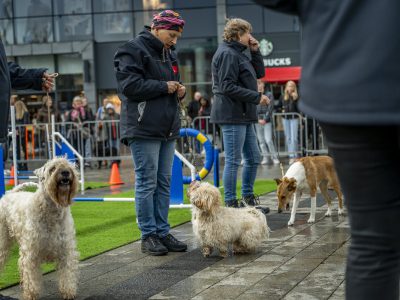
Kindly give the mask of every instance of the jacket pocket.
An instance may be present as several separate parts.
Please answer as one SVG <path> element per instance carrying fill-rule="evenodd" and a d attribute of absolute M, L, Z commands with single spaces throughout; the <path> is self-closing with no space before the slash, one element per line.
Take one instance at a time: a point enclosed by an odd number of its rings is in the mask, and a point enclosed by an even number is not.
<path fill-rule="evenodd" d="M 137 107 L 138 111 L 138 122 L 139 124 L 142 120 L 145 112 L 145 109 L 147 102 L 145 101 L 141 102 L 139 102 Z"/>

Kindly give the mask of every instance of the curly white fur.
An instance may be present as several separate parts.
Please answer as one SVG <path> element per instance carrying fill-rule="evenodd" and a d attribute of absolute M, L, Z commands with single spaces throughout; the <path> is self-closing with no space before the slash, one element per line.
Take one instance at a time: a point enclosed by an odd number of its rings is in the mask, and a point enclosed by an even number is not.
<path fill-rule="evenodd" d="M 35 193 L 19 191 L 25 186 L 18 187 L 13 191 L 7 193 L 0 201 L 0 271 L 4 265 L 13 240 L 19 244 L 19 267 L 24 299 L 38 299 L 40 293 L 42 282 L 41 264 L 45 262 L 56 262 L 59 278 L 59 289 L 64 299 L 72 299 L 76 297 L 78 274 L 78 259 L 79 255 L 76 249 L 75 233 L 74 224 L 70 210 L 70 205 L 78 187 L 78 178 L 76 168 L 64 158 L 55 158 L 47 163 L 35 172 L 39 179 L 38 189 Z"/>
<path fill-rule="evenodd" d="M 266 217 L 263 213 L 253 207 L 237 208 L 221 207 L 221 195 L 219 190 L 215 187 L 208 183 L 193 182 L 190 186 L 188 191 L 188 195 L 193 206 L 192 213 L 192 221 L 194 234 L 200 241 L 203 255 L 207 257 L 212 254 L 213 248 L 218 249 L 222 257 L 227 257 L 229 244 L 233 244 L 233 253 L 243 253 L 254 252 L 261 243 L 269 237 L 269 229 L 267 225 Z"/>

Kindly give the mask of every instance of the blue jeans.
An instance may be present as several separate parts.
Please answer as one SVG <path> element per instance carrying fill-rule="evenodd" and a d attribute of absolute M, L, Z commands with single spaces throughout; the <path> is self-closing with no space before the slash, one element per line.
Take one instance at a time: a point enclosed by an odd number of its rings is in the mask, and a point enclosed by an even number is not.
<path fill-rule="evenodd" d="M 170 227 L 168 220 L 168 214 L 170 199 L 170 189 L 172 166 L 176 141 L 165 141 L 138 139 L 133 141 L 130 145 L 135 167 L 135 203 L 138 225 L 142 235 L 142 240 L 153 234 L 163 237 L 169 233 Z"/>
<path fill-rule="evenodd" d="M 247 125 L 222 125 L 222 130 L 225 155 L 225 165 L 223 173 L 223 178 L 225 201 L 231 201 L 236 199 L 236 193 L 237 173 L 243 154 L 244 164 L 242 174 L 242 196 L 248 196 L 253 194 L 253 188 L 256 176 L 258 166 L 261 160 L 261 156 L 257 141 L 254 124 L 249 124 Z"/>
<path fill-rule="evenodd" d="M 290 158 L 294 158 L 297 157 L 297 151 L 299 142 L 298 138 L 299 124 L 299 120 L 298 118 L 288 119 L 283 118 L 282 121 L 283 121 L 283 125 L 286 143 L 288 149 L 289 155 Z"/>

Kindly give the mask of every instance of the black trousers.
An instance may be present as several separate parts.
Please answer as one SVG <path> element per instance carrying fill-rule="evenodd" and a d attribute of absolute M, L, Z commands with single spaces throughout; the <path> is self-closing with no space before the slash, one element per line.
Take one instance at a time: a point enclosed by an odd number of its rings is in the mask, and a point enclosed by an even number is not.
<path fill-rule="evenodd" d="M 321 124 L 328 146 L 330 155 L 334 158 L 335 165 L 342 188 L 350 222 L 351 240 L 347 261 L 346 274 L 346 299 L 382 299 L 399 300 L 400 260 L 400 126 L 347 126 L 327 124 Z"/>

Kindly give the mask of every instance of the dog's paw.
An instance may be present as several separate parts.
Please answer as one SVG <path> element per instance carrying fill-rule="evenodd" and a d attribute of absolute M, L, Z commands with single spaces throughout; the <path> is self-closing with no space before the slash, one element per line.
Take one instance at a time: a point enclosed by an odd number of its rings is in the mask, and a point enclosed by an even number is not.
<path fill-rule="evenodd" d="M 344 210 L 339 208 L 338 211 L 338 215 L 340 216 L 344 215 Z"/>
<path fill-rule="evenodd" d="M 228 257 L 228 251 L 221 251 L 220 249 L 220 256 L 224 258 Z"/>
<path fill-rule="evenodd" d="M 327 211 L 325 214 L 325 217 L 331 217 L 332 213 L 331 215 L 331 211 Z"/>
<path fill-rule="evenodd" d="M 294 220 L 289 220 L 288 225 L 289 226 L 293 226 L 294 224 Z"/>
<path fill-rule="evenodd" d="M 315 219 L 310 217 L 307 222 L 308 223 L 315 223 Z"/>
<path fill-rule="evenodd" d="M 212 249 L 208 247 L 203 247 L 202 249 L 202 253 L 204 257 L 209 257 L 211 255 Z"/>

